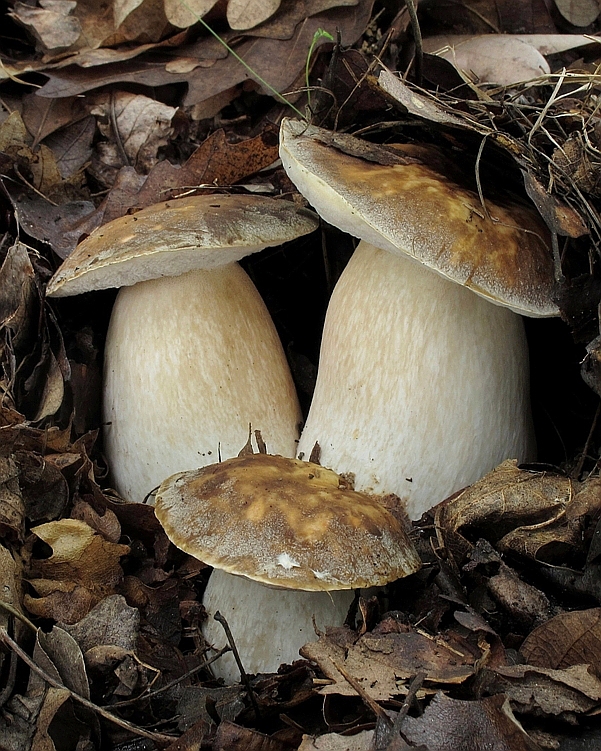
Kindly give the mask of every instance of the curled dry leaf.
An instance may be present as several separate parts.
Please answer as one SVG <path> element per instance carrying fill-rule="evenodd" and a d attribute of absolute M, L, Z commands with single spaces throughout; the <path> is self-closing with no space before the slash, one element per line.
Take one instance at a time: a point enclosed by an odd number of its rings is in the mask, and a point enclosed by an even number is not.
<path fill-rule="evenodd" d="M 550 67 L 541 53 L 532 45 L 515 35 L 488 34 L 479 36 L 459 38 L 455 37 L 450 45 L 436 37 L 425 40 L 425 50 L 445 59 L 461 72 L 463 77 L 477 84 L 486 83 L 507 86 L 532 79 L 550 73 Z"/>
<path fill-rule="evenodd" d="M 561 519 L 573 497 L 573 484 L 568 478 L 544 472 L 533 472 L 519 469 L 515 460 L 507 460 L 464 491 L 436 507 L 435 522 L 441 544 L 451 551 L 458 565 L 471 547 L 464 536 L 467 529 L 477 529 L 479 535 L 493 542 L 522 526 L 542 525 L 542 529 L 553 521 Z"/>
<path fill-rule="evenodd" d="M 521 646 L 520 651 L 526 663 L 543 668 L 560 669 L 583 664 L 589 664 L 591 670 L 597 677 L 601 677 L 601 608 L 590 609 L 564 613 L 556 616 L 537 628 L 529 634 Z"/>
<path fill-rule="evenodd" d="M 52 50 L 68 48 L 75 44 L 80 37 L 82 29 L 78 19 L 72 14 L 78 4 L 72 0 L 41 0 L 40 5 L 43 7 L 33 7 L 25 3 L 17 2 L 9 14 L 32 32 L 39 41 L 43 50 Z"/>
<path fill-rule="evenodd" d="M 370 751 L 373 747 L 374 731 L 369 730 L 365 730 L 351 736 L 347 736 L 336 733 L 328 733 L 317 737 L 305 735 L 298 751 Z"/>
<path fill-rule="evenodd" d="M 575 665 L 569 668 L 558 670 L 527 665 L 508 665 L 495 668 L 495 679 L 491 687 L 493 691 L 505 694 L 512 703 L 513 708 L 521 713 L 535 713 L 542 712 L 550 717 L 569 713 L 584 714 L 598 708 L 601 704 L 601 681 L 589 672 L 586 665 Z"/>
<path fill-rule="evenodd" d="M 29 580 L 42 598 L 26 597 L 26 607 L 35 614 L 70 623 L 78 621 L 97 603 L 104 597 L 113 593 L 116 586 L 122 579 L 123 573 L 118 560 L 130 551 L 128 546 L 108 542 L 85 523 L 74 519 L 64 519 L 35 527 L 32 531 L 53 549 L 52 555 L 45 559 L 32 559 L 28 575 Z M 74 598 L 73 607 L 66 608 L 70 597 Z M 51 597 L 56 592 L 57 596 Z"/>

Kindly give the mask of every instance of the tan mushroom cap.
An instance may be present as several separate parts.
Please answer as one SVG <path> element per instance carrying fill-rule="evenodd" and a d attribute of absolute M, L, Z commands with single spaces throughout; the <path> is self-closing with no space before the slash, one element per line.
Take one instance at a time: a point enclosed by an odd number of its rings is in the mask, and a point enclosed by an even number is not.
<path fill-rule="evenodd" d="M 465 286 L 494 303 L 508 307 L 518 313 L 534 317 L 556 316 L 560 314 L 552 298 L 554 273 L 548 230 L 536 213 L 521 205 L 502 205 L 486 200 L 486 207 L 492 219 L 487 217 L 477 194 L 459 185 L 430 166 L 389 152 L 390 163 L 383 165 L 346 153 L 335 147 L 333 143 L 363 144 L 350 136 L 337 136 L 323 129 L 287 119 L 282 122 L 280 137 L 280 154 L 287 173 L 300 191 L 324 219 L 335 226 L 378 247 L 400 254 L 406 254 L 450 280 Z"/>
<path fill-rule="evenodd" d="M 348 489 L 346 483 L 334 472 L 311 463 L 271 455 L 255 454 L 235 458 L 197 470 L 180 473 L 164 481 L 156 496 L 155 513 L 170 539 L 178 548 L 216 568 L 273 586 L 310 591 L 337 590 L 378 586 L 415 572 L 422 565 L 400 522 L 372 497 Z"/>
<path fill-rule="evenodd" d="M 236 195 L 208 195 L 166 201 L 112 221 L 92 232 L 64 262 L 49 283 L 47 290 L 49 296 L 69 296 L 95 290 L 133 285 L 138 282 L 168 276 L 176 276 L 195 269 L 210 269 L 236 261 L 256 251 L 288 241 L 314 230 L 317 226 L 317 219 L 313 213 L 290 202 L 260 196 Z"/>

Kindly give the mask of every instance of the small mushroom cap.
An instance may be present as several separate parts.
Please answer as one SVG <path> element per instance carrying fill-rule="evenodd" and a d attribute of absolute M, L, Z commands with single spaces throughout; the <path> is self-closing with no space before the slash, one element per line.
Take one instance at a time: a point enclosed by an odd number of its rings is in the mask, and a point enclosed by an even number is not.
<path fill-rule="evenodd" d="M 308 462 L 265 454 L 254 454 L 231 459 L 196 470 L 177 474 L 164 481 L 156 496 L 155 513 L 170 539 L 178 548 L 216 568 L 276 587 L 313 591 L 337 590 L 378 586 L 419 570 L 420 561 L 400 522 L 373 498 L 348 489 L 347 484 L 333 471 Z"/>
<path fill-rule="evenodd" d="M 387 150 L 387 165 L 349 154 L 360 153 L 363 142 L 350 136 L 341 136 L 317 127 L 287 119 L 282 122 L 280 137 L 280 153 L 285 170 L 296 186 L 324 219 L 335 226 L 380 248 L 399 254 L 405 254 L 453 281 L 465 286 L 494 303 L 505 306 L 521 314 L 534 317 L 556 316 L 560 314 L 553 300 L 554 272 L 548 230 L 536 213 L 521 205 L 503 205 L 486 200 L 486 207 L 492 219 L 487 217 L 477 194 L 461 186 L 421 160 Z"/>
<path fill-rule="evenodd" d="M 47 290 L 49 296 L 69 296 L 100 289 L 133 285 L 138 282 L 168 276 L 176 276 L 195 269 L 209 269 L 236 261 L 254 252 L 292 240 L 315 229 L 319 219 L 310 211 L 298 207 L 291 202 L 253 195 L 208 195 L 171 200 L 145 208 L 135 214 L 121 217 L 95 230 L 74 251 L 64 262 L 50 281 Z"/>

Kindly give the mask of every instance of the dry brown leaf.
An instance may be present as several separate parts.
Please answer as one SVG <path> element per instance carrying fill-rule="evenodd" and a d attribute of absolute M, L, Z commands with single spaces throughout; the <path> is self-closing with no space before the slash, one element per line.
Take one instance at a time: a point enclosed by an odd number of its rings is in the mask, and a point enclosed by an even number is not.
<path fill-rule="evenodd" d="M 588 229 L 580 215 L 572 208 L 555 196 L 551 195 L 537 179 L 529 172 L 522 170 L 526 191 L 551 231 L 563 236 L 578 238 L 588 233 Z"/>
<path fill-rule="evenodd" d="M 171 121 L 177 110 L 151 98 L 126 92 L 118 92 L 111 94 L 102 94 L 94 97 L 91 113 L 102 118 L 98 125 L 102 133 L 114 143 L 117 138 L 131 165 L 139 172 L 147 173 L 157 161 L 158 148 L 165 145 L 172 131 Z M 114 134 L 112 130 L 112 122 L 116 122 L 118 133 Z M 121 158 L 119 166 L 124 166 Z"/>
<path fill-rule="evenodd" d="M 563 613 L 551 619 L 530 633 L 521 646 L 520 651 L 526 663 L 539 667 L 555 669 L 560 669 L 582 664 L 589 665 L 596 676 L 601 678 L 601 607 L 585 610 Z"/>
<path fill-rule="evenodd" d="M 10 551 L 2 545 L 0 545 L 0 600 L 20 612 L 22 612 L 22 581 L 21 570 Z M 0 628 L 7 629 L 10 618 L 9 613 L 0 606 Z M 0 657 L 0 665 L 3 663 Z"/>
<path fill-rule="evenodd" d="M 415 718 L 407 716 L 403 724 L 403 734 L 409 742 L 416 745 L 422 742 L 429 751 L 478 751 L 484 749 L 493 749 L 497 751 L 539 751 L 539 746 L 529 738 L 515 718 L 505 697 L 500 694 L 477 701 L 463 701 L 450 698 L 443 694 L 437 694 L 426 709 L 421 717 Z"/>
<path fill-rule="evenodd" d="M 87 604 L 87 610 L 80 614 L 81 606 L 77 608 L 78 621 L 102 598 L 114 592 L 114 588 L 122 579 L 123 573 L 119 563 L 120 558 L 129 552 L 129 546 L 108 542 L 85 523 L 74 519 L 63 519 L 35 527 L 32 531 L 52 548 L 52 555 L 45 559 L 32 559 L 28 576 L 36 591 L 48 601 L 44 604 L 31 597 L 27 597 L 26 608 L 39 615 L 41 608 L 48 617 L 49 597 L 53 592 L 77 598 L 79 606 Z M 54 612 L 50 617 L 69 623 L 74 623 L 74 612 L 70 607 L 67 615 L 56 610 L 65 602 L 65 597 L 56 597 L 52 603 Z M 85 591 L 76 593 L 76 587 Z"/>
<path fill-rule="evenodd" d="M 293 37 L 287 40 L 254 38 L 240 44 L 236 51 L 253 71 L 278 92 L 286 91 L 292 86 L 304 69 L 307 54 L 317 30 L 321 28 L 335 37 L 340 30 L 342 46 L 352 45 L 363 33 L 369 22 L 374 0 L 360 0 L 356 6 L 334 8 L 326 12 L 314 15 L 301 21 L 296 27 Z M 231 55 L 213 64 L 210 77 L 197 69 L 188 76 L 189 89 L 184 102 L 186 106 L 192 106 L 252 77 Z M 323 36 L 317 42 L 317 46 L 328 42 Z"/>
<path fill-rule="evenodd" d="M 212 745 L 213 751 L 264 751 L 289 751 L 290 745 L 276 738 L 273 738 L 262 733 L 236 724 L 228 720 L 220 722 Z"/>
<path fill-rule="evenodd" d="M 328 733 L 317 737 L 305 735 L 303 735 L 303 740 L 297 751 L 371 751 L 373 747 L 373 741 L 374 731 L 368 731 L 362 731 L 354 735 L 350 736 L 341 735 L 336 733 Z"/>
<path fill-rule="evenodd" d="M 73 0 L 40 0 L 40 7 L 36 8 L 21 2 L 16 2 L 13 9 L 9 14 L 32 32 L 45 50 L 52 50 L 68 48 L 75 44 L 81 35 L 82 29 L 79 21 L 73 14 L 78 3 Z"/>
<path fill-rule="evenodd" d="M 475 663 L 483 654 L 451 632 L 437 637 L 432 637 L 414 631 L 405 633 L 390 633 L 383 635 L 366 634 L 355 643 L 341 647 L 328 635 L 322 635 L 318 641 L 307 644 L 300 651 L 302 656 L 317 663 L 324 674 L 335 683 L 320 690 L 321 694 L 338 694 L 351 696 L 356 693 L 338 670 L 338 665 L 354 678 L 375 701 L 385 701 L 394 696 L 403 695 L 408 691 L 404 685 L 419 671 L 426 671 L 426 681 L 430 683 L 460 684 L 473 675 Z"/>
<path fill-rule="evenodd" d="M 437 37 L 425 40 L 425 50 L 447 60 L 467 79 L 475 83 L 486 83 L 509 86 L 550 73 L 550 67 L 541 53 L 532 45 L 515 35 L 488 34 L 474 37 L 465 37 L 460 41 L 456 36 L 451 45 L 446 45 Z"/>
<path fill-rule="evenodd" d="M 231 29 L 238 30 L 248 30 L 268 20 L 278 9 L 282 0 L 229 0 L 227 8 L 227 20 Z"/>
<path fill-rule="evenodd" d="M 19 470 L 13 459 L 9 457 L 0 457 L 0 537 L 15 541 L 23 539 L 25 527 L 25 509 L 19 484 Z"/>
<path fill-rule="evenodd" d="M 53 132 L 70 125 L 86 117 L 87 111 L 81 98 L 47 99 L 29 93 L 22 100 L 21 116 L 26 127 L 33 139 L 33 148 Z"/>
<path fill-rule="evenodd" d="M 263 23 L 259 26 L 252 29 L 249 35 L 279 39 L 290 39 L 293 35 L 296 27 L 302 20 L 314 15 L 322 13 L 331 9 L 343 6 L 349 7 L 358 5 L 359 0 L 281 0 L 280 7 L 273 17 Z"/>
<path fill-rule="evenodd" d="M 507 460 L 461 493 L 436 507 L 435 517 L 437 529 L 459 564 L 470 547 L 460 529 L 478 529 L 478 534 L 493 542 L 521 526 L 541 525 L 542 529 L 554 520 L 561 519 L 573 498 L 573 484 L 568 478 L 543 472 L 534 472 L 519 469 L 515 460 Z"/>
<path fill-rule="evenodd" d="M 186 28 L 196 23 L 198 19 L 207 14 L 216 4 L 218 0 L 186 0 L 185 5 L 179 0 L 164 0 L 164 5 L 166 17 L 173 26 L 180 28 Z"/>
<path fill-rule="evenodd" d="M 526 665 L 497 666 L 495 673 L 498 677 L 493 686 L 495 692 L 504 693 L 510 700 L 515 710 L 523 713 L 542 712 L 547 715 L 556 716 L 566 713 L 584 714 L 599 707 L 601 702 L 601 681 L 589 672 L 586 665 L 575 665 L 567 669 L 557 670 Z"/>
<path fill-rule="evenodd" d="M 54 155 L 61 178 L 67 180 L 82 170 L 92 157 L 92 143 L 95 135 L 96 125 L 94 118 L 90 115 L 53 133 L 46 138 L 44 143 L 51 150 Z"/>
<path fill-rule="evenodd" d="M 32 333 L 36 311 L 34 304 L 37 294 L 35 275 L 29 256 L 28 249 L 23 243 L 18 242 L 9 248 L 0 270 L 0 327 L 10 330 L 12 348 L 18 352 L 22 348 L 27 347 L 29 338 Z M 1 353 L 5 346 L 0 346 Z"/>

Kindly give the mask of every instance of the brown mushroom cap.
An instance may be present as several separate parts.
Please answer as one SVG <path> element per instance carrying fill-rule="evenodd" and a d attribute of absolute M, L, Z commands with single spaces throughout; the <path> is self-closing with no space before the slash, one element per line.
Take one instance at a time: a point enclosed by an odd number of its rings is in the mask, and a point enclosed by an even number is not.
<path fill-rule="evenodd" d="M 432 167 L 418 160 L 388 153 L 390 163 L 382 165 L 345 152 L 361 153 L 361 141 L 350 136 L 338 136 L 320 128 L 288 119 L 282 122 L 280 138 L 280 154 L 287 173 L 300 191 L 327 222 L 380 248 L 409 256 L 451 280 L 465 286 L 494 303 L 508 307 L 518 313 L 534 317 L 554 316 L 560 314 L 553 300 L 554 270 L 547 229 L 536 213 L 521 205 L 506 206 L 486 200 L 486 207 L 492 219 L 487 217 L 477 194 L 459 185 Z M 345 151 L 339 150 L 334 144 L 344 146 Z"/>
<path fill-rule="evenodd" d="M 285 242 L 312 231 L 317 227 L 317 219 L 313 213 L 286 201 L 252 195 L 208 195 L 172 200 L 143 209 L 135 214 L 121 217 L 93 231 L 63 263 L 48 285 L 48 296 L 68 296 L 111 287 L 130 286 L 138 282 L 168 276 L 177 276 L 193 269 L 210 269 L 238 260 L 256 251 Z"/>
<path fill-rule="evenodd" d="M 311 463 L 271 455 L 255 454 L 235 458 L 197 470 L 180 473 L 165 480 L 156 496 L 155 513 L 171 541 L 182 550 L 216 568 L 273 586 L 310 591 L 338 590 L 378 586 L 415 572 L 420 566 L 420 561 L 400 522 L 376 501 L 367 495 L 350 490 L 335 472 Z"/>

